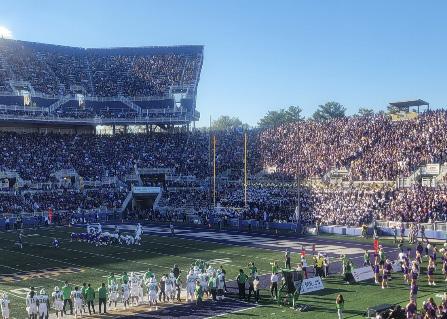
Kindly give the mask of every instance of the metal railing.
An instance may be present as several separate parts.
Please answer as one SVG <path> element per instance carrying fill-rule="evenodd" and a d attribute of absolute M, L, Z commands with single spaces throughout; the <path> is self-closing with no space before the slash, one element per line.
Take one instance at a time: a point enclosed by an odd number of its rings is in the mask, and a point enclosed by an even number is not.
<path fill-rule="evenodd" d="M 176 124 L 188 122 L 193 120 L 190 116 L 168 117 L 156 117 L 152 118 L 148 117 L 122 118 L 104 118 L 98 117 L 77 119 L 77 118 L 52 115 L 45 116 L 41 115 L 36 116 L 24 115 L 23 116 L 12 114 L 0 114 L 0 120 L 30 122 L 60 123 L 84 125 L 102 125 L 125 124 Z"/>

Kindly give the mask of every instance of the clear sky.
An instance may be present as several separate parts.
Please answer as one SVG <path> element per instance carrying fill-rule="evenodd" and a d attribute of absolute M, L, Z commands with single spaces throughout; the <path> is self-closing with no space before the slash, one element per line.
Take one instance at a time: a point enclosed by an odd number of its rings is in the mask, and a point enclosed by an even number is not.
<path fill-rule="evenodd" d="M 346 0 L 273 1 L 251 0 L 226 0 L 222 1 L 202 0 L 181 1 L 167 0 L 128 0 L 124 1 L 108 0 L 2 0 L 0 7 L 0 25 L 11 29 L 14 39 L 87 47 L 199 44 L 205 45 L 205 58 L 199 87 L 197 108 L 201 113 L 200 126 L 207 125 L 210 115 L 215 119 L 220 115 L 237 116 L 243 121 L 253 125 L 269 110 L 300 104 L 306 116 L 312 115 L 317 105 L 333 100 L 342 103 L 352 115 L 360 106 L 383 110 L 390 101 L 418 98 L 425 99 L 435 107 L 445 107 L 447 100 L 447 1 L 380 0 L 372 1 Z"/>

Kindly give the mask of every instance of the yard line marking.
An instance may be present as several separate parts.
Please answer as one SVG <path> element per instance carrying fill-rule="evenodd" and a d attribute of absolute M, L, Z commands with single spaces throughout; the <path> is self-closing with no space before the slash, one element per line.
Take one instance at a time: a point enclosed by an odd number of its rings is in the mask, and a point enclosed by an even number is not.
<path fill-rule="evenodd" d="M 122 249 L 127 250 L 133 252 L 144 252 L 163 256 L 179 258 L 186 259 L 193 261 L 194 261 L 201 258 L 196 258 L 170 254 L 162 253 L 144 249 L 137 249 L 124 246 L 116 246 Z M 244 268 L 244 266 L 237 265 L 231 264 L 226 264 L 226 265 L 239 268 Z M 49 238 L 53 238 L 52 237 L 43 235 L 39 237 Z M 68 250 L 67 248 L 60 247 L 57 249 L 61 249 Z M 68 238 L 67 240 L 62 241 L 65 242 L 69 242 Z M 36 245 L 44 245 L 42 244 L 33 244 Z M 177 245 L 170 245 L 175 247 Z M 120 253 L 116 253 L 114 254 L 118 254 Z"/>
<path fill-rule="evenodd" d="M 220 317 L 231 314 L 237 313 L 254 309 L 258 307 L 259 306 L 255 306 L 251 307 L 240 309 L 234 311 L 230 311 L 225 313 L 223 313 L 209 317 L 203 318 L 206 319 L 210 319 L 218 317 Z"/>
<path fill-rule="evenodd" d="M 172 247 L 187 248 L 196 250 L 200 251 L 211 252 L 219 254 L 224 254 L 228 255 L 235 256 L 249 257 L 262 260 L 271 261 L 272 259 L 273 258 L 254 256 L 249 256 L 242 254 L 230 253 L 228 252 L 212 250 L 194 247 L 192 243 L 191 247 L 190 245 L 175 245 L 162 242 L 158 241 L 149 241 L 145 240 L 144 243 L 152 243 L 165 246 Z M 177 237 L 185 240 L 194 242 L 195 241 L 202 241 L 200 240 L 195 239 L 180 237 L 181 236 Z M 229 246 L 235 246 L 230 244 L 217 243 L 215 244 Z M 147 235 L 143 233 L 143 236 L 147 237 L 148 236 L 154 237 L 156 235 Z M 237 247 L 244 247 L 251 248 L 253 247 L 247 246 L 237 245 Z M 160 235 L 159 237 L 163 237 L 164 238 L 169 237 Z M 274 252 L 281 252 L 283 251 L 276 250 Z M 210 241 L 206 241 L 204 242 L 210 243 Z M 263 248 L 256 248 L 259 249 L 265 249 Z M 59 232 L 57 233 L 61 233 L 63 232 Z M 107 226 L 103 227 L 106 228 Z M 63 233 L 66 234 L 66 232 Z M 50 236 L 45 236 L 48 237 Z"/>

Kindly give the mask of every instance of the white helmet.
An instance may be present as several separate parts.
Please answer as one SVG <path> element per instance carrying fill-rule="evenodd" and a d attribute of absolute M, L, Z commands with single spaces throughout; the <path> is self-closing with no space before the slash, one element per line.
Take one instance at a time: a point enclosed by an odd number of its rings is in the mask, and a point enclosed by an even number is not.
<path fill-rule="evenodd" d="M 55 287 L 54 288 L 55 293 L 56 292 L 60 291 L 59 287 L 57 286 Z"/>
<path fill-rule="evenodd" d="M 45 289 L 41 289 L 40 291 L 40 295 L 45 295 L 46 293 Z"/>
<path fill-rule="evenodd" d="M 8 299 L 8 295 L 7 292 L 4 292 L 3 294 L 3 298 L 6 299 Z"/>

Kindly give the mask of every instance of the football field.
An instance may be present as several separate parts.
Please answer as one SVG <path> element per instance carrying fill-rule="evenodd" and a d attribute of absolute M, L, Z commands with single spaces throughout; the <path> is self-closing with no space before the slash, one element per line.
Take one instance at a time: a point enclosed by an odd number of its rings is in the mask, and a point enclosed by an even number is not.
<path fill-rule="evenodd" d="M 345 299 L 345 318 L 361 318 L 367 307 L 387 303 L 407 304 L 410 289 L 404 284 L 400 273 L 394 274 L 389 289 L 382 290 L 371 281 L 350 285 L 344 284 L 340 275 L 339 255 L 343 253 L 352 259 L 356 267 L 362 266 L 364 249 L 372 249 L 371 240 L 342 239 L 338 237 L 306 237 L 272 236 L 249 233 L 221 232 L 206 229 L 178 228 L 175 236 L 171 237 L 168 227 L 145 225 L 141 246 L 96 246 L 83 242 L 70 242 L 70 232 L 84 232 L 85 228 L 55 227 L 37 230 L 25 230 L 23 250 L 15 248 L 16 234 L 12 232 L 0 232 L 0 290 L 8 292 L 11 302 L 11 318 L 21 319 L 26 318 L 25 299 L 31 285 L 38 291 L 43 287 L 50 295 L 55 286 L 62 287 L 65 280 L 74 286 L 89 282 L 96 291 L 110 272 L 122 273 L 154 271 L 158 279 L 177 263 L 182 272 L 183 284 L 190 266 L 196 259 L 203 259 L 216 267 L 223 266 L 227 273 L 226 278 L 230 292 L 226 301 L 214 303 L 207 301 L 200 307 L 183 302 L 175 304 L 163 304 L 156 310 L 144 305 L 125 311 L 121 308 L 109 311 L 108 318 L 207 318 L 217 316 L 223 318 L 290 318 L 298 315 L 302 318 L 336 318 L 335 297 L 341 292 Z M 288 307 L 276 305 L 270 298 L 269 285 L 270 262 L 275 260 L 282 264 L 285 247 L 292 249 L 292 266 L 298 262 L 298 253 L 304 247 L 309 257 L 314 244 L 316 252 L 326 253 L 333 258 L 330 268 L 332 275 L 324 280 L 324 290 L 300 296 L 300 302 L 311 306 L 311 311 L 299 313 Z M 248 272 L 248 264 L 253 260 L 261 277 L 261 300 L 260 304 L 237 300 L 234 281 L 240 267 Z M 436 295 L 446 290 L 439 265 L 436 274 L 438 286 L 434 287 L 427 286 L 426 275 L 422 275 L 419 284 L 418 305 L 429 296 L 434 296 L 436 302 L 441 301 Z M 395 245 L 384 243 L 386 254 L 393 259 L 397 253 Z M 132 233 L 135 225 L 120 225 L 121 231 Z M 52 246 L 52 239 L 57 237 L 62 244 L 58 249 Z M 309 265 L 313 264 L 310 257 Z"/>

